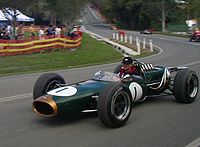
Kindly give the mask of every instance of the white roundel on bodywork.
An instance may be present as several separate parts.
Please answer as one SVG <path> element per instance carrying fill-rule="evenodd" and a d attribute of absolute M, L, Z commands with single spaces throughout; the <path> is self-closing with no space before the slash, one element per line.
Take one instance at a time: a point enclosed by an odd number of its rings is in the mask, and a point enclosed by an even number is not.
<path fill-rule="evenodd" d="M 69 86 L 65 86 L 67 87 L 62 87 L 54 89 L 48 92 L 47 93 L 47 94 L 55 96 L 72 96 L 77 93 L 77 89 L 75 87 Z"/>
<path fill-rule="evenodd" d="M 133 101 L 135 101 L 139 100 L 142 96 L 143 92 L 142 88 L 138 83 L 134 82 L 133 82 L 129 85 L 129 89 L 131 93 Z"/>

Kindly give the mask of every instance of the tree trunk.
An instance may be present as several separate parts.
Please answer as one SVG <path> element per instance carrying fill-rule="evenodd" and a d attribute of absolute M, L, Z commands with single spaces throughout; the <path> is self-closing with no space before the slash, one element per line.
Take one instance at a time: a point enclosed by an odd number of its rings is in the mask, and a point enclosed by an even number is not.
<path fill-rule="evenodd" d="M 166 17 L 165 8 L 165 4 L 164 0 L 162 0 L 162 32 L 166 32 Z"/>
<path fill-rule="evenodd" d="M 16 19 L 17 21 L 17 16 L 16 9 L 14 9 L 13 22 L 13 39 L 15 39 L 16 34 L 17 36 L 16 29 L 16 21 L 17 23 Z"/>

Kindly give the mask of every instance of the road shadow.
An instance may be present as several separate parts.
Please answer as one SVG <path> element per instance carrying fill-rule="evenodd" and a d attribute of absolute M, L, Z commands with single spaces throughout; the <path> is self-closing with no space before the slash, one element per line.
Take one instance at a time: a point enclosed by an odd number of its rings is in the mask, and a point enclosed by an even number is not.
<path fill-rule="evenodd" d="M 91 112 L 89 113 L 81 113 L 74 115 L 71 116 L 67 115 L 64 116 L 64 115 L 51 118 L 47 118 L 41 117 L 36 118 L 35 121 L 37 123 L 42 124 L 46 126 L 56 126 L 69 125 L 78 123 L 78 122 L 86 120 L 91 119 L 97 118 L 97 112 Z"/>
<path fill-rule="evenodd" d="M 170 95 L 161 95 L 157 96 L 154 96 L 148 97 L 143 101 L 139 102 L 135 102 L 133 105 L 133 107 L 138 107 L 142 105 L 157 104 L 161 104 L 159 103 L 164 104 L 170 104 L 174 105 L 172 104 L 177 104 L 176 100 L 175 100 L 174 96 Z"/>

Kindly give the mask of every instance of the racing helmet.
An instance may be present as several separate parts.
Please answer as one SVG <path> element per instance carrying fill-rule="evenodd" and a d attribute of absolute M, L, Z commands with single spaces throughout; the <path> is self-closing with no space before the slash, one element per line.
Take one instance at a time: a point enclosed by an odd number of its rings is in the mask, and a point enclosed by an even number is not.
<path fill-rule="evenodd" d="M 133 61 L 131 57 L 124 57 L 122 61 L 123 64 L 132 64 L 133 62 Z"/>

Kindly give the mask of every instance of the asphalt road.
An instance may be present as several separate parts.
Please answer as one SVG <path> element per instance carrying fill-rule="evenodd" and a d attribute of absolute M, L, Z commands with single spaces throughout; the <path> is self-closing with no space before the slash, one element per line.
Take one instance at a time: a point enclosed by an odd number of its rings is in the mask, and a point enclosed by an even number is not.
<path fill-rule="evenodd" d="M 0 78 L 0 147 L 14 147 L 18 146 L 23 147 L 44 147 L 99 147 L 162 147 L 184 147 L 200 137 L 200 105 L 199 94 L 196 101 L 194 103 L 185 105 L 176 102 L 174 96 L 162 96 L 150 99 L 142 103 L 138 103 L 133 106 L 133 111 L 128 122 L 124 127 L 116 129 L 111 129 L 103 126 L 95 113 L 90 114 L 86 114 L 80 117 L 60 119 L 48 119 L 37 116 L 32 110 L 32 89 L 35 81 L 41 73 L 33 74 L 15 76 L 3 77 Z M 145 35 L 141 35 L 137 32 L 126 32 L 140 38 L 152 39 L 154 44 L 160 47 L 163 50 L 158 54 L 154 56 L 141 59 L 143 62 L 152 63 L 155 65 L 174 66 L 187 66 L 197 72 L 199 79 L 200 77 L 200 43 L 189 43 L 187 39 L 154 35 L 149 36 Z M 90 78 L 96 71 L 101 70 L 113 71 L 113 70 L 117 64 L 109 64 L 105 65 L 68 70 L 58 71 L 57 72 L 64 76 L 67 82 L 70 83 Z M 100 20 L 97 24 L 95 16 L 87 9 L 84 14 L 86 22 L 86 28 L 89 30 L 105 37 L 111 37 L 113 31 L 109 29 L 108 25 L 101 24 Z"/>

